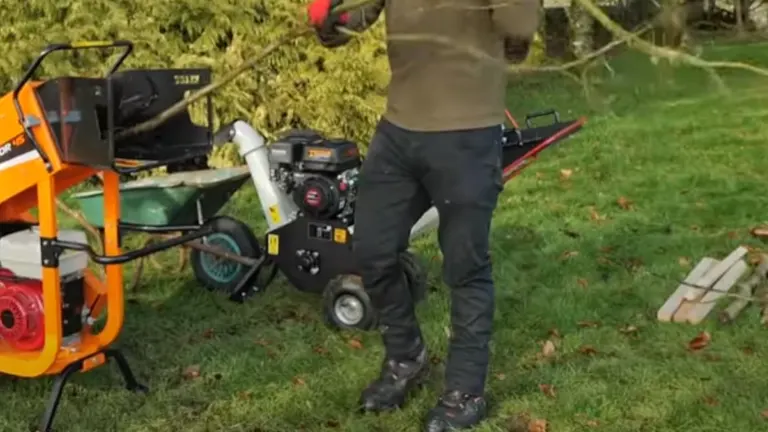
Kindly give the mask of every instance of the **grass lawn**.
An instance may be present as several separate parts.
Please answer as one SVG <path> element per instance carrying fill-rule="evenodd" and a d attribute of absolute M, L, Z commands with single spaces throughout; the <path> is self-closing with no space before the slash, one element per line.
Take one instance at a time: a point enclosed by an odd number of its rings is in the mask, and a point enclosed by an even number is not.
<path fill-rule="evenodd" d="M 768 407 L 767 341 L 755 307 L 747 310 L 733 326 L 722 326 L 711 320 L 699 327 L 655 323 L 655 313 L 693 263 L 705 256 L 722 257 L 740 244 L 761 245 L 749 236 L 749 228 L 764 221 L 768 203 L 765 158 L 768 139 L 768 81 L 742 72 L 723 74 L 731 93 L 718 93 L 703 71 L 653 66 L 647 58 L 627 54 L 611 61 L 617 76 L 602 73 L 587 99 L 578 85 L 556 74 L 514 84 L 509 96 L 512 112 L 519 116 L 530 110 L 555 107 L 567 118 L 587 113 L 591 120 L 582 132 L 545 156 L 506 187 L 495 219 L 492 245 L 497 291 L 496 330 L 489 390 L 493 403 L 492 417 L 480 431 L 518 431 L 521 416 L 548 420 L 550 432 L 599 431 L 758 431 L 768 429 L 768 420 L 760 414 Z M 377 373 L 381 352 L 377 335 L 331 331 L 322 324 L 320 298 L 296 292 L 279 279 L 267 292 L 240 307 L 199 288 L 189 272 L 174 273 L 174 251 L 166 252 L 166 271 L 151 270 L 130 298 L 121 343 L 135 369 L 152 391 L 146 398 L 123 391 L 118 373 L 107 367 L 73 378 L 57 418 L 58 431 L 414 431 L 441 388 L 441 365 L 449 323 L 447 290 L 440 282 L 440 262 L 433 237 L 414 245 L 428 263 L 434 293 L 418 311 L 437 366 L 432 382 L 401 412 L 380 416 L 359 416 L 354 410 L 360 389 Z M 41 413 L 51 381 L 0 379 L 0 431 L 23 431 Z M 768 64 L 766 45 L 710 47 L 707 56 Z M 226 211 L 262 230 L 254 189 L 246 186 Z M 689 352 L 686 344 L 702 330 L 712 332 L 712 343 L 700 352 Z M 550 338 L 556 349 L 550 357 L 541 359 L 542 343 Z M 189 380 L 184 370 L 199 367 L 200 376 Z M 554 387 L 554 394 L 543 393 L 541 385 Z"/>

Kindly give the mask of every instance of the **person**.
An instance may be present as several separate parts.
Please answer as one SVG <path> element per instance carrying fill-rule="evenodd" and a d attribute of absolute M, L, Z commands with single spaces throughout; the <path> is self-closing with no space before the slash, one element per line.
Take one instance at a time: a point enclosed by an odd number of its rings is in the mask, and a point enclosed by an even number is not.
<path fill-rule="evenodd" d="M 539 23 L 540 0 L 379 0 L 348 12 L 334 13 L 338 0 L 313 0 L 308 7 L 309 20 L 324 47 L 334 48 L 346 44 L 353 36 L 343 29 L 360 32 L 372 26 L 383 13 L 386 17 L 387 51 L 391 71 L 386 111 L 377 126 L 359 175 L 353 246 L 364 285 L 379 316 L 385 356 L 379 377 L 361 392 L 361 410 L 379 412 L 400 408 L 414 389 L 424 383 L 430 361 L 398 255 L 408 248 L 410 228 L 433 203 L 441 216 L 437 236 L 443 257 L 443 279 L 451 290 L 451 336 L 445 374 L 445 389 L 436 406 L 426 415 L 425 430 L 432 432 L 471 428 L 486 417 L 485 383 L 488 370 L 494 311 L 494 293 L 489 250 L 490 224 L 503 183 L 501 159 L 508 59 L 524 60 Z"/>

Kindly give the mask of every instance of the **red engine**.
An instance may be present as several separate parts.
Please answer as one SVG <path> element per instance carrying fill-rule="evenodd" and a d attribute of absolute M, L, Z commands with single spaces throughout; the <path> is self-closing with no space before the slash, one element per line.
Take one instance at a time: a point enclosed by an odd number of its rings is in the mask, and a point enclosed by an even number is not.
<path fill-rule="evenodd" d="M 0 268 L 0 339 L 9 344 L 11 348 L 20 351 L 34 351 L 42 349 L 45 337 L 44 328 L 44 314 L 42 294 L 42 285 L 40 281 L 16 278 L 10 270 Z"/>

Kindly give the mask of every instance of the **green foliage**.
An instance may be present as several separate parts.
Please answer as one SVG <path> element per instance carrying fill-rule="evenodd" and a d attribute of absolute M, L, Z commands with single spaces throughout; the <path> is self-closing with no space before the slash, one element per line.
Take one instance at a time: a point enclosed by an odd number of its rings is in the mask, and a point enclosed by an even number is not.
<path fill-rule="evenodd" d="M 216 78 L 257 54 L 267 45 L 292 28 L 305 25 L 304 0 L 59 0 L 29 0 L 22 3 L 11 1 L 0 2 L 0 16 L 7 25 L 0 29 L 0 42 L 5 50 L 0 60 L 0 89 L 7 90 L 45 44 L 65 41 L 125 39 L 134 41 L 136 48 L 125 67 L 212 67 Z M 314 39 L 304 38 L 282 48 L 251 72 L 245 74 L 219 92 L 214 99 L 216 124 L 239 118 L 248 121 L 269 137 L 288 127 L 312 127 L 332 135 L 352 137 L 363 144 L 368 141 L 378 115 L 382 112 L 388 73 L 381 24 L 344 47 L 331 51 L 319 45 Z M 65 74 L 100 74 L 106 69 L 110 59 L 97 52 L 55 53 L 44 65 L 38 76 L 47 77 Z M 218 165 L 236 162 L 235 149 L 225 147 L 214 158 Z"/>

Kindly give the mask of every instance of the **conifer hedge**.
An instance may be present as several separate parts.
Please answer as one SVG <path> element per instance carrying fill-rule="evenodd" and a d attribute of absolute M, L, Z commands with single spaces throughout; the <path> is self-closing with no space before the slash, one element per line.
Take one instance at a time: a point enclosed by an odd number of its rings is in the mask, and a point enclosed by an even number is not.
<path fill-rule="evenodd" d="M 4 47 L 0 61 L 0 89 L 7 91 L 42 47 L 49 43 L 86 40 L 125 39 L 135 42 L 136 48 L 124 67 L 213 67 L 215 77 L 235 67 L 292 28 L 305 24 L 305 0 L 0 0 L 0 16 L 5 24 L 0 30 L 0 46 Z M 376 27 L 347 46 L 331 51 L 324 48 L 312 38 L 301 39 L 280 49 L 252 72 L 246 73 L 214 96 L 216 124 L 239 118 L 247 120 L 269 136 L 289 127 L 311 127 L 336 136 L 346 136 L 364 143 L 369 139 L 378 116 L 383 108 L 388 71 L 381 22 Z M 103 72 L 110 59 L 93 52 L 53 54 L 41 69 L 40 76 L 53 76 L 65 74 L 97 74 Z M 236 151 L 226 147 L 217 155 L 221 165 L 236 162 Z"/>

